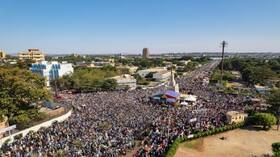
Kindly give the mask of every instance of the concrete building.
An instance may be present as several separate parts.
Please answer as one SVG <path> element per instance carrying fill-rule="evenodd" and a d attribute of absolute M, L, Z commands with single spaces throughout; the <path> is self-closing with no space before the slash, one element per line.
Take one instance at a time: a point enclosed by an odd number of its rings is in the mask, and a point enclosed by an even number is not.
<path fill-rule="evenodd" d="M 55 61 L 51 62 L 44 61 L 40 62 L 32 64 L 31 68 L 30 69 L 32 72 L 37 73 L 46 78 L 46 86 L 50 86 L 50 82 L 65 75 L 67 75 L 73 73 L 74 71 L 73 67 L 71 63 L 59 63 Z"/>
<path fill-rule="evenodd" d="M 28 51 L 26 52 L 19 52 L 18 55 L 19 60 L 32 59 L 30 60 L 39 61 L 44 61 L 45 59 L 45 57 L 43 53 L 38 49 L 28 49 Z"/>
<path fill-rule="evenodd" d="M 6 57 L 6 53 L 4 51 L 0 50 L 0 59 L 5 59 Z"/>
<path fill-rule="evenodd" d="M 190 60 L 180 60 L 182 61 L 178 61 L 181 63 L 185 65 L 186 65 L 192 61 Z"/>
<path fill-rule="evenodd" d="M 144 77 L 150 73 L 153 72 L 155 73 L 163 71 L 167 71 L 167 68 L 163 67 L 155 67 L 157 68 L 153 68 L 141 70 L 140 69 L 137 73 L 142 77 Z"/>
<path fill-rule="evenodd" d="M 163 71 L 157 72 L 153 74 L 153 78 L 157 81 L 163 82 L 168 80 L 168 78 L 169 80 L 171 76 L 171 72 L 167 70 L 165 71 Z"/>
<path fill-rule="evenodd" d="M 147 48 L 143 48 L 142 55 L 143 58 L 149 58 L 149 49 Z"/>
<path fill-rule="evenodd" d="M 87 62 L 83 61 L 78 61 L 80 62 L 76 62 L 75 65 L 75 66 L 80 67 L 87 67 L 88 66 Z"/>
<path fill-rule="evenodd" d="M 115 63 L 108 61 L 100 61 L 98 62 L 92 61 L 90 65 L 88 66 L 91 67 L 101 67 L 110 65 L 111 66 L 115 66 Z"/>
<path fill-rule="evenodd" d="M 128 86 L 130 88 L 136 88 L 136 82 L 137 82 L 135 78 L 132 76 L 128 74 L 123 74 L 123 75 L 112 77 L 112 79 L 115 79 L 120 87 L 123 87 Z"/>
<path fill-rule="evenodd" d="M 180 100 L 180 104 L 184 106 L 193 105 L 195 105 L 197 100 L 197 96 L 196 95 L 186 94 L 181 94 Z"/>
<path fill-rule="evenodd" d="M 228 124 L 239 123 L 244 122 L 248 115 L 249 114 L 243 113 L 241 113 L 237 111 L 228 111 L 226 114 Z"/>

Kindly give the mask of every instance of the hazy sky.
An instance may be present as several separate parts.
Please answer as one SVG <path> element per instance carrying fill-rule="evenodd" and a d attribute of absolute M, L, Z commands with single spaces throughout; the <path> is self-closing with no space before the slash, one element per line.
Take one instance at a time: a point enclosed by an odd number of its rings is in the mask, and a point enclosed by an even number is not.
<path fill-rule="evenodd" d="M 71 53 L 75 52 L 86 53 L 141 53 L 143 47 L 149 47 L 152 53 L 206 51 L 220 51 L 219 43 L 224 39 L 229 43 L 227 51 L 267 51 L 280 52 L 280 0 L 0 0 L 0 48 L 8 53 L 13 53 L 30 48 L 39 48 L 48 53 Z"/>

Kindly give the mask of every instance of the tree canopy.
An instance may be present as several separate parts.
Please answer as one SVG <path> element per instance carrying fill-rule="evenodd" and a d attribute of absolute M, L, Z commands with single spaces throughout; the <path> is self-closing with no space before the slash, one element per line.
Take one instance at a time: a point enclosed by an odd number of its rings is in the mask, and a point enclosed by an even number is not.
<path fill-rule="evenodd" d="M 268 96 L 268 100 L 267 98 L 269 104 L 271 105 L 273 111 L 278 112 L 276 113 L 280 114 L 280 89 L 273 89 L 275 90 L 271 90 Z"/>
<path fill-rule="evenodd" d="M 38 118 L 40 116 L 36 107 L 36 105 L 31 104 L 36 104 L 44 100 L 52 99 L 47 89 L 44 87 L 45 83 L 44 78 L 27 70 L 20 69 L 16 68 L 0 68 L 0 110 L 2 114 L 8 116 L 10 123 L 19 123 L 24 121 L 28 122 L 29 120 Z"/>
<path fill-rule="evenodd" d="M 275 142 L 277 143 L 273 143 L 272 146 L 272 150 L 275 157 L 280 157 L 280 142 Z"/>
<path fill-rule="evenodd" d="M 272 79 L 279 78 L 279 71 L 280 59 L 272 59 L 268 61 L 267 61 L 263 59 L 247 58 L 243 58 L 233 57 L 235 58 L 231 58 L 225 59 L 224 64 L 224 70 L 231 70 L 240 71 L 242 75 L 242 79 L 250 84 L 266 84 L 268 80 Z M 221 65 L 218 66 L 221 68 Z"/>
<path fill-rule="evenodd" d="M 271 126 L 276 124 L 276 118 L 273 114 L 267 113 L 255 113 L 249 120 L 250 123 L 254 125 L 259 125 L 263 126 L 263 129 L 267 129 L 271 128 Z"/>
<path fill-rule="evenodd" d="M 90 92 L 102 90 L 115 90 L 117 85 L 116 80 L 109 78 L 122 74 L 122 70 L 119 70 L 114 67 L 110 66 L 104 66 L 106 67 L 98 68 L 77 68 L 75 69 L 73 74 L 64 76 L 63 77 L 53 81 L 51 84 L 53 87 L 57 87 L 60 90 L 73 90 L 79 92 Z"/>
<path fill-rule="evenodd" d="M 280 121 L 279 123 L 280 115 L 280 89 L 273 89 L 275 90 L 271 90 L 269 93 L 267 100 L 268 102 L 271 106 L 270 111 L 277 116 L 278 122 L 277 120 L 278 125 L 277 129 L 279 129 Z"/>

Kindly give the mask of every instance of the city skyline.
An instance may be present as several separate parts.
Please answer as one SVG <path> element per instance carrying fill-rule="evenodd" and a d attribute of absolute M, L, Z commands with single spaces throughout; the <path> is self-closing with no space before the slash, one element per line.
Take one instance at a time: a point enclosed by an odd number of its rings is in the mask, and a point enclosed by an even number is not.
<path fill-rule="evenodd" d="M 68 1 L 64 0 L 59 1 L 26 1 L 13 0 L 9 1 L 1 1 L 0 10 L 1 25 L 0 26 L 0 49 L 10 54 L 14 54 L 32 48 L 38 48 L 47 54 L 64 53 L 115 54 L 116 53 L 141 54 L 143 48 L 147 46 L 152 54 L 175 52 L 219 52 L 220 48 L 219 43 L 223 40 L 229 41 L 229 45 L 226 50 L 228 52 L 280 52 L 280 29 L 279 31 L 280 22 L 278 18 L 280 14 L 280 1 L 274 0 L 267 1 L 259 0 L 237 0 L 233 1 L 209 0 L 193 0 L 187 1 L 179 0 L 173 1 L 167 0 L 150 2 L 146 0 L 137 2 L 125 0 L 117 1 L 89 1 L 85 0 L 81 2 L 72 0 Z"/>

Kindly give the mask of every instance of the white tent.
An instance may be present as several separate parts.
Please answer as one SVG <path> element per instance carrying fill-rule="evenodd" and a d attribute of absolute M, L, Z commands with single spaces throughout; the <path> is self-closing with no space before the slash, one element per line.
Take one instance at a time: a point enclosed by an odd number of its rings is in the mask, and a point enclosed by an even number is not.
<path fill-rule="evenodd" d="M 183 101 L 192 102 L 196 102 L 197 100 L 197 96 L 193 95 L 185 95 L 181 97 L 182 102 Z"/>
<path fill-rule="evenodd" d="M 182 103 L 181 101 L 181 105 L 186 106 L 190 105 L 186 102 L 184 100 Z"/>

